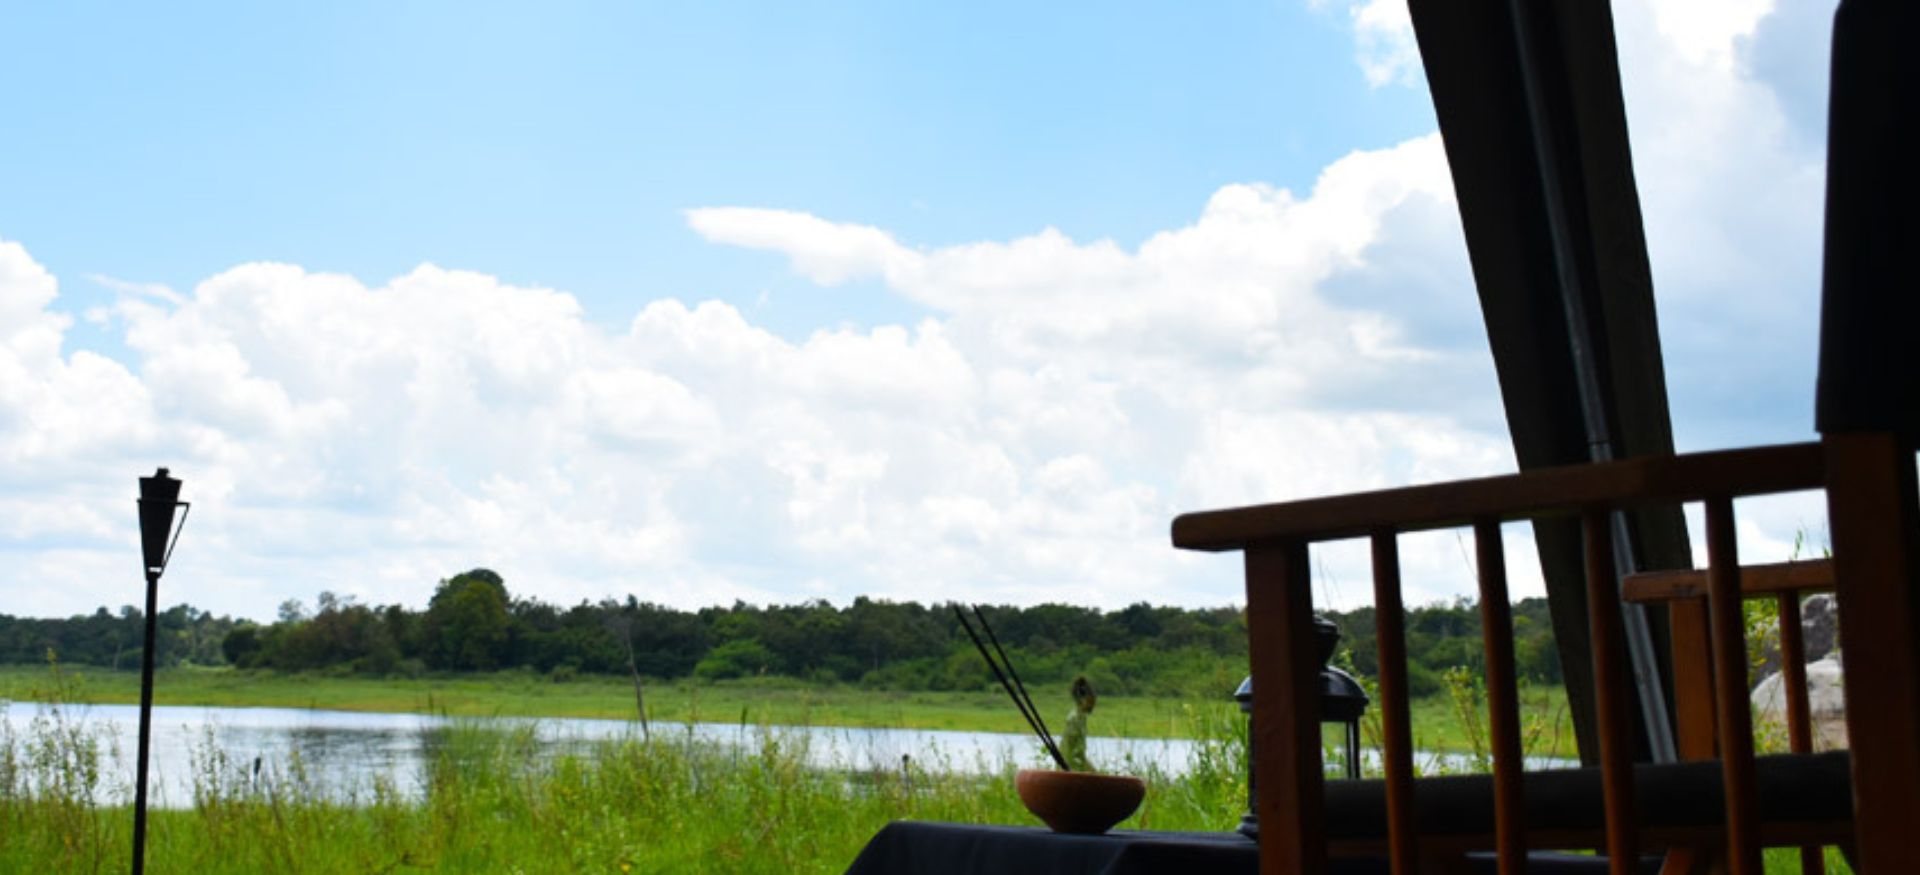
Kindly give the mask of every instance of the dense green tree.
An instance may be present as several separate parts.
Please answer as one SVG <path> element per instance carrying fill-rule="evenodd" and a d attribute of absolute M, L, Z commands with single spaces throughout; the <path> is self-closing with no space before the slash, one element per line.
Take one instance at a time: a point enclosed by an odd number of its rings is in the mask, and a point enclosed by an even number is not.
<path fill-rule="evenodd" d="M 251 667 L 262 648 L 260 628 L 252 623 L 243 623 L 231 630 L 222 642 L 223 655 L 231 665 Z"/>
<path fill-rule="evenodd" d="M 430 600 L 424 621 L 428 663 L 437 668 L 460 670 L 485 670 L 501 667 L 507 654 L 511 637 L 511 617 L 508 611 L 509 598 L 504 582 L 496 573 L 486 569 L 475 569 L 440 582 Z"/>

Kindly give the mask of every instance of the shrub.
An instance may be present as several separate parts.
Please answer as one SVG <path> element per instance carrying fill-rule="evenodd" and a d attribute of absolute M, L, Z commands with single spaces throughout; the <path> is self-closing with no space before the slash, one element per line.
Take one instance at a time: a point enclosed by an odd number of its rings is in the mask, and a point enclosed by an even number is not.
<path fill-rule="evenodd" d="M 736 639 L 716 647 L 695 665 L 695 676 L 703 680 L 718 680 L 758 675 L 767 672 L 774 664 L 774 656 L 765 646 L 752 639 Z"/>

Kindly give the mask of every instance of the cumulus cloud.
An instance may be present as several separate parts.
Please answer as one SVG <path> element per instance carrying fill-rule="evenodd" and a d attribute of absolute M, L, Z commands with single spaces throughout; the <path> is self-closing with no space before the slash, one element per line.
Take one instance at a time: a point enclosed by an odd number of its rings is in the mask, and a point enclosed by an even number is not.
<path fill-rule="evenodd" d="M 1827 56 L 1831 9 L 1809 14 L 1810 0 L 1783 0 L 1779 7 L 1741 0 L 1712 17 L 1679 10 L 1687 4 L 1626 5 L 1617 12 L 1622 74 L 1674 405 L 1677 440 L 1696 448 L 1811 438 L 1824 195 L 1824 92 L 1815 107 L 1790 111 L 1779 82 L 1798 80 L 1808 67 L 1759 58 Z M 1788 94 L 1806 101 L 1797 84 Z M 1784 41 L 1803 49 L 1787 53 Z"/>
<path fill-rule="evenodd" d="M 277 602 L 330 589 L 372 601 L 423 602 L 436 579 L 478 564 L 497 568 L 517 591 L 560 602 L 625 595 L 680 605 L 827 597 L 1218 604 L 1240 599 L 1236 562 L 1171 550 L 1167 523 L 1181 511 L 1502 472 L 1513 468 L 1440 142 L 1433 134 L 1339 158 L 1304 192 L 1247 182 L 1196 195 L 1195 215 L 1131 248 L 1042 228 L 1023 237 L 927 248 L 851 218 L 739 205 L 688 209 L 686 223 L 710 243 L 780 253 L 795 273 L 820 286 L 870 280 L 925 307 L 924 321 L 779 337 L 724 302 L 648 301 L 617 331 L 587 318 L 570 294 L 429 264 L 380 283 L 283 264 L 240 264 L 177 294 L 122 283 L 123 299 L 97 317 L 125 340 L 123 361 L 68 348 L 56 281 L 19 243 L 0 242 L 0 557 L 10 611 L 49 614 L 133 601 L 131 477 L 164 462 L 183 474 L 196 507 L 166 595 L 221 610 L 268 616 Z M 1781 39 L 1766 14 L 1708 27 L 1629 4 L 1619 13 L 1628 91 L 1682 444 L 1755 443 L 1782 417 L 1706 401 L 1812 397 L 1806 284 L 1817 275 L 1818 158 L 1752 57 Z M 1385 84 L 1412 75 L 1403 2 L 1350 4 L 1366 74 Z M 1471 551 L 1446 535 L 1403 547 L 1415 601 L 1472 589 Z M 1366 601 L 1365 556 L 1337 547 L 1319 554 L 1321 598 L 1337 605 Z M 1759 513 L 1749 543 L 1779 553 L 1807 515 L 1791 507 Z M 1511 541 L 1518 591 L 1538 591 L 1523 532 Z M 1747 305 L 1721 306 L 1733 288 Z"/>
<path fill-rule="evenodd" d="M 1050 228 L 1018 239 L 915 250 L 880 229 L 787 211 L 713 207 L 688 211 L 688 225 L 713 242 L 776 251 L 820 285 L 873 277 L 936 314 L 919 324 L 824 330 L 794 341 L 770 334 L 724 303 L 650 302 L 621 333 L 593 326 L 570 295 L 428 264 L 378 286 L 285 264 L 240 264 L 173 298 L 130 289 L 110 315 L 133 354 L 129 366 L 61 352 L 54 279 L 11 244 L 5 299 L 25 353 L 14 381 L 49 406 L 0 435 L 10 448 L 38 440 L 36 462 L 73 465 L 87 486 L 33 502 L 76 508 L 16 527 L 15 554 L 44 558 L 79 532 L 125 541 L 113 516 L 135 457 L 167 461 L 185 476 L 198 503 L 175 595 L 261 614 L 279 600 L 330 588 L 370 599 L 422 600 L 435 577 L 483 563 L 550 600 L 625 594 L 681 604 L 805 595 L 1065 599 L 1111 605 L 1142 599 L 1219 603 L 1237 598 L 1237 575 L 1170 550 L 1166 525 L 1179 510 L 1498 470 L 1507 457 L 1500 439 L 1441 410 L 1377 410 L 1361 399 L 1385 384 L 1445 395 L 1465 373 L 1491 386 L 1482 348 L 1423 343 L 1354 285 L 1350 301 L 1320 290 L 1329 279 L 1384 269 L 1369 253 L 1405 215 L 1447 214 L 1452 204 L 1438 141 L 1430 136 L 1336 161 L 1304 195 L 1249 183 L 1214 192 L 1193 221 L 1128 250 L 1108 241 L 1075 241 Z M 77 564 L 39 598 L 43 609 L 75 610 L 112 597 Z M 1400 277 L 1427 296 L 1472 306 L 1458 251 L 1450 275 Z M 121 436 L 99 444 L 47 439 L 61 418 Z M 90 366 L 104 369 L 117 391 L 68 391 L 58 382 Z"/>

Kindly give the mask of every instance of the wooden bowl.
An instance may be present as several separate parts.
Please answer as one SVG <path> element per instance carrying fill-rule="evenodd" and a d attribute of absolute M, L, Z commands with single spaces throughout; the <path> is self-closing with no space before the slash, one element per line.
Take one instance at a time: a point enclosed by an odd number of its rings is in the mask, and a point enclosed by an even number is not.
<path fill-rule="evenodd" d="M 1025 769 L 1016 774 L 1016 790 L 1026 808 L 1057 833 L 1102 834 L 1132 814 L 1145 796 L 1145 783 L 1139 777 L 1034 769 Z"/>

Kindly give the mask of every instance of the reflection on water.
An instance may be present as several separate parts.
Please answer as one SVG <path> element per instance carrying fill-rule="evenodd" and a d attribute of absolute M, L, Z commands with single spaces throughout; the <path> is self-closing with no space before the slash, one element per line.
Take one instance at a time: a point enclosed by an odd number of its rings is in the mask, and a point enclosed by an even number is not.
<path fill-rule="evenodd" d="M 157 807 L 191 806 L 196 759 L 218 758 L 221 777 L 246 782 L 299 779 L 306 790 L 346 803 L 364 802 L 377 784 L 408 800 L 422 795 L 426 773 L 450 727 L 464 721 L 428 715 L 275 708 L 160 706 L 154 708 L 151 797 Z M 929 730 L 775 726 L 708 723 L 656 723 L 653 730 L 746 753 L 757 749 L 769 731 L 783 738 L 798 736 L 810 766 L 856 772 L 898 769 L 907 755 L 920 770 L 968 773 L 987 772 L 1011 764 L 1046 767 L 1045 756 L 1030 735 Z M 100 739 L 104 773 L 98 803 L 123 803 L 131 801 L 139 709 L 130 705 L 60 706 L 62 715 Z M 589 749 L 593 743 L 638 738 L 639 726 L 631 721 L 566 718 L 494 718 L 466 723 L 528 732 L 541 756 Z M 1118 771 L 1175 775 L 1185 772 L 1197 751 L 1194 741 L 1096 738 L 1089 740 L 1090 759 Z M 17 743 L 31 737 L 34 722 L 51 716 L 45 705 L 0 701 L 0 733 L 10 730 Z M 1425 770 L 1469 770 L 1473 765 L 1462 756 L 1424 753 L 1417 757 Z M 1529 769 L 1571 767 L 1573 760 L 1528 757 Z M 1378 769 L 1377 753 L 1365 752 L 1367 768 Z"/>
<path fill-rule="evenodd" d="M 358 801 L 378 781 L 405 798 L 417 798 L 446 729 L 463 721 L 428 715 L 275 708 L 157 706 L 153 709 L 150 799 L 159 807 L 191 806 L 195 757 L 217 756 L 246 780 L 282 779 L 297 766 L 310 788 L 341 801 Z M 756 749 L 767 732 L 804 735 L 808 763 L 818 768 L 864 771 L 899 768 L 906 755 L 920 768 L 958 772 L 983 772 L 1008 764 L 1044 766 L 1039 746 L 1030 736 L 982 732 L 824 727 L 772 727 L 711 723 L 655 723 L 653 730 L 745 751 Z M 130 800 L 137 741 L 138 708 L 130 705 L 61 705 L 63 715 L 101 738 L 104 777 L 100 803 L 118 803 Z M 544 755 L 585 749 L 594 742 L 639 738 L 637 722 L 570 718 L 494 718 L 485 726 L 530 731 Z M 1191 741 L 1094 738 L 1088 743 L 1093 760 L 1177 773 L 1184 771 L 1194 749 Z M 44 705 L 0 701 L 0 718 L 19 740 L 26 738 L 36 717 L 48 716 Z"/>

